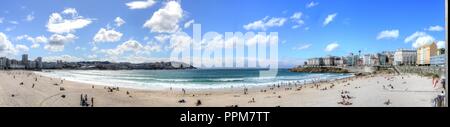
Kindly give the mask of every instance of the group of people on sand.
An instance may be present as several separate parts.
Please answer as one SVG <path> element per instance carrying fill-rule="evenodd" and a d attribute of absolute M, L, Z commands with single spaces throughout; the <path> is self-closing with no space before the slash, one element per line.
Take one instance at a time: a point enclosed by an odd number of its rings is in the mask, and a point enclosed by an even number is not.
<path fill-rule="evenodd" d="M 104 89 L 107 89 L 108 92 L 120 91 L 119 87 L 106 87 L 105 85 Z"/>
<path fill-rule="evenodd" d="M 89 103 L 89 102 L 87 94 L 81 94 L 80 99 L 80 106 L 85 107 L 94 107 L 94 97 L 91 97 L 90 104 Z"/>
<path fill-rule="evenodd" d="M 341 90 L 341 96 L 340 94 L 342 101 L 338 102 L 338 104 L 347 105 L 351 105 L 353 104 L 349 101 L 354 98 L 349 95 L 351 93 L 348 91 Z"/>

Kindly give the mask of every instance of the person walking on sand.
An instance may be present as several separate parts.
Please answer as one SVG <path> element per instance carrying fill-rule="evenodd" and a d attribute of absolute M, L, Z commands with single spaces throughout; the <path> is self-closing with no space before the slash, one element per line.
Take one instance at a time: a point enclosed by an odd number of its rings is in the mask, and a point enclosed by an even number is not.
<path fill-rule="evenodd" d="M 94 97 L 91 97 L 91 107 L 94 107 Z"/>
<path fill-rule="evenodd" d="M 186 92 L 184 88 L 182 88 L 183 95 L 184 94 L 186 94 Z"/>
<path fill-rule="evenodd" d="M 83 94 L 81 94 L 80 97 L 80 106 L 84 106 L 84 104 L 83 101 L 84 103 L 83 98 Z"/>

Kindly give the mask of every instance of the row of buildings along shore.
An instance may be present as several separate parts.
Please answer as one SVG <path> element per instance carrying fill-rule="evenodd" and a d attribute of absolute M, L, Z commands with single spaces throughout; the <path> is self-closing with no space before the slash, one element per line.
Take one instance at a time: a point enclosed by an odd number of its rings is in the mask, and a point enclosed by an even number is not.
<path fill-rule="evenodd" d="M 412 66 L 445 66 L 445 48 L 438 49 L 436 43 L 432 42 L 434 43 L 420 47 L 416 49 L 398 49 L 395 51 L 385 51 L 378 53 L 361 55 L 361 53 L 359 50 L 359 54 L 355 54 L 351 53 L 347 56 L 329 56 L 313 58 L 308 59 L 304 64 L 306 66 L 387 66 L 392 65 L 401 66 L 405 65 Z"/>
<path fill-rule="evenodd" d="M 105 61 L 89 61 L 71 62 L 67 62 L 60 60 L 55 61 L 57 62 L 46 62 L 42 61 L 42 57 L 38 57 L 33 60 L 28 60 L 28 54 L 22 54 L 22 60 L 10 59 L 6 57 L 0 57 L 0 70 L 16 69 L 29 70 L 55 69 L 83 69 L 90 70 L 88 69 L 111 70 L 120 70 L 143 69 L 196 69 L 191 65 L 179 62 L 165 62 L 143 63 L 132 63 L 126 62 L 116 63 Z"/>

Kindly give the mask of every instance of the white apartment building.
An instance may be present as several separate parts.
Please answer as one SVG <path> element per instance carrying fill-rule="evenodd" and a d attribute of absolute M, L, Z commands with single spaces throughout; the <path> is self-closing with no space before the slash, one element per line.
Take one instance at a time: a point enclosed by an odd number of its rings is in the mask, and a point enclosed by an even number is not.
<path fill-rule="evenodd" d="M 399 49 L 395 52 L 394 57 L 394 65 L 415 65 L 417 58 L 417 52 L 416 50 L 408 49 Z"/>

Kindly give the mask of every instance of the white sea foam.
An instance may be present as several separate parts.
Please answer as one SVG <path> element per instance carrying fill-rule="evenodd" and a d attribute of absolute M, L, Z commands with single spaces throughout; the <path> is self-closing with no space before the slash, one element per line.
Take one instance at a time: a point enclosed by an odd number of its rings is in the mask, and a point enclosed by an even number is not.
<path fill-rule="evenodd" d="M 232 78 L 228 77 L 210 78 L 178 78 L 162 77 L 155 76 L 159 73 L 153 74 L 144 74 L 145 71 L 131 71 L 127 70 L 123 71 L 111 71 L 89 70 L 55 70 L 53 71 L 36 72 L 42 75 L 57 78 L 61 78 L 72 81 L 80 82 L 88 84 L 92 84 L 108 86 L 115 86 L 139 89 L 150 89 L 159 90 L 171 88 L 202 89 L 217 88 L 243 87 L 264 86 L 282 83 L 309 83 L 313 81 L 324 80 L 330 80 L 344 78 L 352 76 L 348 74 L 338 74 L 318 73 L 299 75 L 276 76 L 276 78 L 258 77 L 242 77 Z M 178 72 L 172 71 L 174 72 L 169 72 L 170 74 Z"/>

